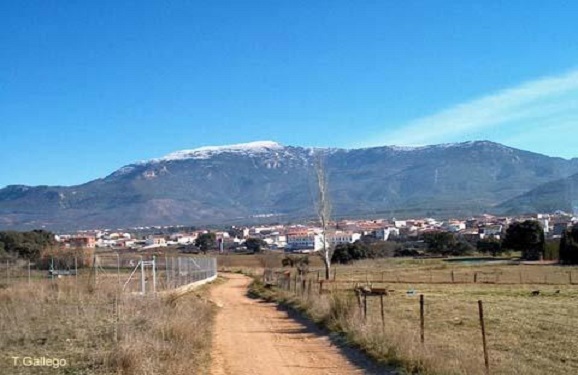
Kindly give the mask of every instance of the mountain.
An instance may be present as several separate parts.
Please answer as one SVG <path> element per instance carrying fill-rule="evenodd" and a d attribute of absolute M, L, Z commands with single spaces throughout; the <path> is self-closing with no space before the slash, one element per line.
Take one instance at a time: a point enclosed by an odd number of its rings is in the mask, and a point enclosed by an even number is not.
<path fill-rule="evenodd" d="M 237 223 L 255 221 L 264 216 L 273 216 L 274 220 L 283 221 L 313 217 L 316 192 L 313 165 L 318 154 L 322 154 L 328 178 L 334 216 L 397 216 L 421 215 L 438 216 L 467 215 L 500 209 L 499 204 L 519 196 L 543 184 L 568 177 L 578 172 L 578 161 L 551 157 L 507 147 L 493 142 L 481 141 L 410 148 L 388 146 L 359 149 L 316 149 L 281 145 L 275 142 L 265 141 L 236 145 L 208 147 L 176 152 L 160 158 L 127 165 L 106 177 L 77 186 L 63 187 L 12 185 L 0 190 L 0 228 L 36 228 L 65 229 L 142 226 L 156 225 Z"/>
<path fill-rule="evenodd" d="M 559 210 L 565 212 L 578 214 L 578 173 L 569 177 L 546 183 L 521 195 L 502 203 L 498 208 L 505 213 L 534 212 L 554 212 Z"/>

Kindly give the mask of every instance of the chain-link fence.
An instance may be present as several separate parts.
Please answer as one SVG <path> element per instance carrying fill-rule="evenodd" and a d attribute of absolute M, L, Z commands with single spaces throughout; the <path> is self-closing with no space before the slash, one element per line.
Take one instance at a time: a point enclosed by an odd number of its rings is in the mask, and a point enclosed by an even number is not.
<path fill-rule="evenodd" d="M 22 260 L 5 260 L 0 263 L 1 283 L 6 286 L 21 282 L 33 283 L 36 281 L 49 279 L 54 280 L 65 278 L 73 278 L 79 283 L 89 283 L 93 288 L 104 282 L 109 283 L 118 283 L 119 288 L 125 292 L 137 292 L 144 293 L 164 291 L 204 280 L 210 280 L 217 276 L 217 262 L 216 258 L 197 256 L 146 256 L 132 253 L 128 254 L 115 253 L 103 254 L 76 254 L 71 253 L 61 256 L 53 256 L 34 263 Z"/>

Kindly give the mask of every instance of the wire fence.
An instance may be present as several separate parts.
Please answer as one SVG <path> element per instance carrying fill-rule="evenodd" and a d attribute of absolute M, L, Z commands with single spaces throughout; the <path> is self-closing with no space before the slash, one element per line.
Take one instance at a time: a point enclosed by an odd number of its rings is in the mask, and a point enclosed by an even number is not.
<path fill-rule="evenodd" d="M 378 289 L 368 276 L 352 278 L 352 273 L 340 275 L 347 279 L 322 280 L 316 272 L 304 273 L 267 269 L 264 274 L 264 282 L 294 296 L 306 304 L 322 306 L 327 306 L 336 295 L 355 300 L 355 319 L 360 326 L 359 331 L 366 335 L 374 335 L 374 342 L 391 343 L 397 345 L 396 350 L 403 346 L 408 355 L 434 362 L 442 362 L 457 373 L 513 373 L 536 374 L 543 373 L 547 368 L 551 373 L 566 374 L 578 373 L 578 360 L 573 353 L 578 352 L 578 341 L 574 339 L 578 333 L 578 293 L 569 285 L 560 293 L 560 289 L 544 291 L 512 291 L 508 285 L 497 286 L 499 291 L 494 296 L 483 285 L 472 294 L 471 288 L 452 290 L 461 286 L 442 286 L 431 292 L 417 292 L 412 288 L 385 280 Z"/>
<path fill-rule="evenodd" d="M 86 258 L 78 257 L 67 263 L 56 257 L 49 261 L 53 268 L 45 269 L 39 265 L 22 261 L 3 262 L 1 269 L 3 277 L 0 283 L 0 346 L 7 358 L 38 357 L 49 356 L 62 362 L 60 370 L 48 368 L 44 371 L 39 368 L 35 373 L 111 373 L 125 372 L 125 361 L 117 362 L 114 358 L 128 358 L 130 368 L 136 366 L 132 350 L 124 352 L 125 348 L 134 348 L 153 357 L 172 344 L 171 353 L 175 351 L 174 347 L 179 340 L 170 340 L 184 330 L 204 324 L 203 320 L 211 309 L 210 305 L 193 295 L 182 299 L 182 304 L 158 292 L 173 290 L 181 286 L 213 278 L 217 275 L 216 259 L 207 257 L 148 257 L 136 255 L 113 255 Z M 12 361 L 0 361 L 0 374 L 30 374 L 30 367 Z M 169 370 L 161 371 L 148 368 L 131 372 L 173 373 Z M 191 320 L 180 324 L 182 316 Z M 158 359 L 150 362 L 158 365 Z"/>
<path fill-rule="evenodd" d="M 65 278 L 74 280 L 78 283 L 90 283 L 94 287 L 103 282 L 117 282 L 123 292 L 138 292 L 143 293 L 165 291 L 205 280 L 210 280 L 217 276 L 217 259 L 212 257 L 152 256 L 144 256 L 136 254 L 117 254 L 87 254 L 57 256 L 48 258 L 38 262 L 32 262 L 24 260 L 5 260 L 0 263 L 0 286 L 8 286 L 19 283 L 26 282 L 30 284 L 48 279 L 54 281 Z"/>
<path fill-rule="evenodd" d="M 404 269 L 353 269 L 345 267 L 343 269 L 333 268 L 331 278 L 337 282 L 370 282 L 377 283 L 382 282 L 394 284 L 399 283 L 405 284 L 409 283 L 440 284 L 492 284 L 515 285 L 523 284 L 546 285 L 578 285 L 578 269 L 560 267 L 536 270 L 536 266 L 518 266 L 514 272 L 505 272 L 499 269 L 494 270 L 482 269 L 473 269 L 469 270 L 461 269 L 454 270 L 445 268 L 439 269 L 435 268 L 429 269 L 412 268 Z"/>

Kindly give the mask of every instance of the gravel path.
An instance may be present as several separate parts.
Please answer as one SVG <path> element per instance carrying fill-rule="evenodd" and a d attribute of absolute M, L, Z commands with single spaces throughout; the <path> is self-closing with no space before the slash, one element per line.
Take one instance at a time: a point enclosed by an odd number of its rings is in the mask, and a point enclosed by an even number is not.
<path fill-rule="evenodd" d="M 350 374 L 387 374 L 386 370 L 376 370 L 368 360 L 346 348 L 340 348 L 334 345 L 330 339 L 316 328 L 301 319 L 295 319 L 274 303 L 269 303 L 247 297 L 246 292 L 251 279 L 240 274 L 226 274 L 227 282 L 213 288 L 211 299 L 221 307 L 216 319 L 216 323 L 212 355 L 213 361 L 212 375 L 257 375 L 264 374 L 271 375 Z"/>

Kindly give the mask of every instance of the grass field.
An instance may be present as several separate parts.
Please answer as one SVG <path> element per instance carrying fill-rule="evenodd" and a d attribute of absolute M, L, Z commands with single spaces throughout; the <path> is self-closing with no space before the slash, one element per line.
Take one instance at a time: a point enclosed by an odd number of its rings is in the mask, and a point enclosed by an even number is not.
<path fill-rule="evenodd" d="M 578 285 L 570 285 L 570 278 L 578 284 L 578 267 L 523 265 L 464 265 L 447 263 L 437 260 L 390 259 L 358 262 L 352 265 L 336 267 L 335 282 L 324 283 L 323 289 L 332 290 L 331 294 L 317 295 L 318 287 L 300 297 L 294 296 L 294 292 L 279 291 L 289 300 L 306 310 L 315 319 L 323 320 L 332 315 L 337 318 L 339 329 L 377 358 L 402 365 L 408 369 L 434 373 L 481 374 L 485 371 L 478 305 L 480 299 L 483 303 L 491 374 L 578 374 Z M 384 298 L 384 326 L 382 322 L 379 297 L 368 297 L 368 309 L 366 322 L 351 290 L 356 283 L 370 282 L 375 287 L 383 287 L 394 291 Z M 424 296 L 425 343 L 420 341 L 420 293 Z M 308 276 L 316 286 L 317 274 L 315 267 Z M 350 309 L 354 312 L 343 312 Z"/>
<path fill-rule="evenodd" d="M 120 294 L 116 277 L 99 279 L 97 286 L 92 285 L 85 276 L 78 279 L 70 278 L 14 283 L 0 289 L 0 350 L 1 354 L 0 374 L 174 374 L 206 373 L 209 363 L 212 322 L 215 309 L 211 304 L 198 297 L 203 291 L 187 295 L 176 300 L 154 295 L 144 297 L 136 294 Z M 28 366 L 23 357 L 57 359 L 66 363 L 57 369 L 52 366 Z"/>

